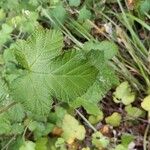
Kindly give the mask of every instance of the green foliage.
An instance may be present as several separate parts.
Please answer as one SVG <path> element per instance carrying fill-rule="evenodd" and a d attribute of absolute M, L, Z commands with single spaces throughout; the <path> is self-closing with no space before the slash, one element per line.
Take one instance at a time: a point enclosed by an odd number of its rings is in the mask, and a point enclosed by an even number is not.
<path fill-rule="evenodd" d="M 6 19 L 5 18 L 6 15 L 4 10 L 2 9 L 0 9 L 0 20 Z"/>
<path fill-rule="evenodd" d="M 89 0 L 91 1 L 71 0 L 66 1 L 54 0 L 29 0 L 25 1 L 19 0 L 0 0 L 0 31 L 1 35 L 0 42 L 0 117 L 0 150 L 4 147 L 9 150 L 65 150 L 74 144 L 78 144 L 85 139 L 87 126 L 85 127 L 79 123 L 78 115 L 74 116 L 74 108 L 83 106 L 87 113 L 88 120 L 83 120 L 84 126 L 89 120 L 89 124 L 96 124 L 104 119 L 104 115 L 101 109 L 100 101 L 112 87 L 118 85 L 118 78 L 110 65 L 111 61 L 118 53 L 118 47 L 112 41 L 105 41 L 99 42 L 98 39 L 94 39 L 91 30 L 93 26 L 88 21 L 93 18 L 93 24 L 98 14 L 91 8 L 101 8 L 102 2 Z M 110 140 L 99 132 L 92 134 L 92 141 L 93 147 L 99 149 L 108 147 Z M 113 114 L 110 118 L 106 118 L 109 124 L 113 120 L 113 125 L 118 126 L 121 116 Z M 58 129 L 58 133 L 53 132 L 56 127 Z M 89 150 L 90 146 L 82 149 Z"/>
<path fill-rule="evenodd" d="M 75 108 L 77 107 L 84 106 L 88 113 L 93 114 L 90 118 L 95 123 L 103 119 L 103 115 L 97 104 L 98 102 L 112 86 L 118 83 L 118 80 L 113 70 L 109 67 L 108 62 L 110 58 L 105 58 L 103 46 L 98 49 L 91 46 L 90 49 L 86 49 L 86 46 L 80 50 L 71 49 L 66 52 L 62 52 L 63 45 L 63 36 L 61 32 L 57 30 L 46 30 L 39 28 L 30 36 L 25 40 L 18 40 L 5 50 L 2 56 L 4 68 L 2 73 L 4 80 L 0 77 L 0 105 L 6 107 L 10 104 L 12 105 L 7 111 L 2 114 L 0 118 L 1 122 L 1 127 L 0 134 L 9 135 L 13 134 L 18 135 L 22 134 L 26 129 L 33 134 L 34 140 L 38 141 L 41 146 L 46 144 L 37 140 L 41 138 L 41 137 L 46 136 L 53 131 L 54 126 L 62 128 L 63 132 L 61 136 L 65 142 L 70 143 L 74 142 L 74 139 L 83 140 L 85 136 L 85 130 L 83 126 L 79 124 L 75 118 L 68 114 L 66 110 L 62 107 L 56 107 L 54 112 L 50 112 L 52 107 L 53 98 Z M 20 149 L 35 148 L 35 143 L 31 143 L 27 141 L 20 147 Z M 65 150 L 65 144 L 61 145 L 61 141 L 57 141 L 54 147 L 58 147 Z M 117 53 L 115 51 L 112 57 Z"/>
<path fill-rule="evenodd" d="M 141 14 L 149 13 L 150 11 L 150 1 L 148 0 L 142 0 L 140 3 L 140 10 Z"/>
<path fill-rule="evenodd" d="M 115 80 L 112 81 L 112 76 L 115 79 L 115 75 L 107 65 L 101 59 L 100 62 L 94 62 L 94 64 L 92 60 L 97 54 L 98 58 L 94 59 L 99 61 L 99 57 L 103 57 L 104 61 L 104 57 L 100 51 L 90 51 L 83 54 L 74 50 L 71 50 L 62 54 L 63 40 L 62 34 L 58 31 L 45 31 L 42 29 L 37 31 L 25 41 L 23 40 L 18 41 L 13 48 L 14 54 L 19 64 L 23 69 L 21 75 L 17 76 L 15 80 L 10 85 L 11 88 L 13 99 L 19 102 L 24 106 L 26 110 L 33 112 L 38 115 L 44 115 L 49 113 L 52 102 L 52 95 L 62 101 L 68 102 L 75 99 L 79 96 L 85 93 L 83 96 L 84 101 L 82 103 L 79 97 L 75 102 L 75 107 L 82 105 L 90 112 L 94 114 L 88 105 L 87 100 L 88 98 L 92 104 L 95 99 L 98 103 L 98 99 L 108 91 L 113 84 L 115 84 Z M 98 66 L 98 63 L 101 64 L 101 67 Z M 96 92 L 95 94 L 92 92 Z M 87 97 L 91 97 L 90 99 Z M 95 104 L 95 108 L 97 107 Z M 108 84 L 107 86 L 106 81 Z M 25 94 L 28 93 L 28 95 Z"/>
<path fill-rule="evenodd" d="M 114 93 L 114 97 L 113 98 L 114 102 L 119 103 L 123 103 L 124 105 L 128 105 L 132 103 L 133 101 L 134 103 L 135 97 L 135 93 L 131 91 L 131 88 L 128 82 L 126 82 L 126 81 L 122 83 L 117 87 L 115 92 Z"/>
<path fill-rule="evenodd" d="M 58 149 L 63 150 L 67 150 L 65 143 L 65 140 L 62 138 L 58 138 L 56 142 L 55 143 L 55 147 Z"/>
<path fill-rule="evenodd" d="M 95 147 L 99 149 L 106 148 L 108 146 L 109 142 L 110 141 L 106 138 L 108 137 L 103 136 L 100 132 L 95 132 L 92 136 L 92 143 Z"/>
<path fill-rule="evenodd" d="M 67 18 L 67 13 L 65 9 L 62 4 L 63 3 L 58 3 L 58 5 L 56 5 L 56 7 L 52 9 L 49 10 L 48 13 L 51 17 L 52 18 L 51 21 L 52 26 L 55 28 L 59 27 L 60 23 L 63 24 L 64 23 L 66 18 Z"/>
<path fill-rule="evenodd" d="M 91 124 L 95 124 L 99 122 L 100 121 L 102 121 L 104 117 L 103 112 L 101 112 L 98 116 L 90 115 L 88 119 Z"/>
<path fill-rule="evenodd" d="M 10 34 L 13 30 L 13 28 L 7 24 L 3 24 L 2 27 L 2 29 L 0 31 L 1 36 L 0 41 L 0 46 L 4 46 L 2 45 L 4 44 L 8 41 L 11 40 L 11 35 Z"/>
<path fill-rule="evenodd" d="M 111 125 L 115 127 L 118 127 L 120 124 L 121 123 L 121 119 L 122 119 L 120 114 L 116 112 L 115 111 L 112 115 L 105 118 L 106 123 Z"/>
<path fill-rule="evenodd" d="M 69 5 L 71 6 L 78 7 L 80 4 L 80 0 L 69 0 Z"/>
<path fill-rule="evenodd" d="M 24 125 L 19 122 L 20 123 L 13 123 L 11 126 L 11 132 L 8 134 L 12 135 L 10 134 L 14 135 L 12 134 L 17 135 L 21 135 L 23 133 L 24 129 Z"/>
<path fill-rule="evenodd" d="M 135 137 L 133 135 L 125 133 L 125 135 L 124 133 L 121 137 L 121 141 L 122 145 L 127 146 L 132 142 L 134 141 Z"/>
<path fill-rule="evenodd" d="M 126 111 L 128 116 L 126 117 L 129 118 L 133 119 L 134 120 L 136 118 L 140 117 L 142 114 L 143 113 L 142 110 L 136 107 L 131 106 L 133 105 L 129 105 L 125 107 L 125 111 Z M 132 117 L 133 117 L 134 118 L 132 118 Z"/>
<path fill-rule="evenodd" d="M 104 54 L 104 59 L 107 60 L 111 59 L 117 54 L 118 50 L 118 48 L 115 43 L 107 41 L 97 42 L 99 41 L 92 42 L 94 41 L 88 41 L 90 42 L 86 42 L 84 45 L 84 49 L 85 51 L 89 51 L 93 49 L 96 50 L 102 51 Z"/>
<path fill-rule="evenodd" d="M 78 19 L 79 22 L 82 22 L 86 20 L 91 18 L 92 15 L 90 11 L 88 10 L 87 9 L 85 5 L 84 7 L 80 9 Z"/>
<path fill-rule="evenodd" d="M 21 150 L 35 150 L 35 143 L 34 143 L 30 141 L 25 141 L 23 145 L 18 149 Z"/>
<path fill-rule="evenodd" d="M 128 148 L 120 144 L 119 145 L 118 144 L 114 150 L 127 150 Z"/>
<path fill-rule="evenodd" d="M 15 80 L 15 82 L 11 84 L 12 94 L 14 99 L 18 100 L 22 103 L 25 103 L 25 107 L 31 111 L 41 115 L 47 113 L 49 109 L 51 104 L 50 99 L 51 99 L 47 88 L 41 85 L 43 81 L 44 80 L 47 73 L 43 70 L 48 61 L 49 61 L 53 58 L 58 55 L 59 51 L 60 48 L 61 50 L 62 44 L 62 37 L 60 32 L 45 32 L 41 30 L 42 31 L 36 31 L 34 35 L 33 36 L 29 38 L 27 42 L 23 41 L 19 41 L 16 45 L 14 52 L 19 64 L 29 72 L 25 71 L 24 75 L 17 80 Z M 51 43 L 45 43 L 46 38 L 47 39 L 50 38 Z M 52 47 L 52 46 L 54 42 L 56 42 L 59 44 L 55 47 Z M 52 57 L 48 58 L 48 56 L 49 55 Z M 25 94 L 28 93 L 28 96 Z M 44 66 L 42 69 L 42 65 Z M 41 67 L 41 72 L 40 70 Z M 40 93 L 42 94 L 37 94 Z M 41 106 L 40 108 L 38 107 Z"/>
<path fill-rule="evenodd" d="M 0 103 L 2 103 L 4 99 L 5 100 L 7 97 L 8 92 L 7 94 L 8 91 L 6 83 L 0 78 Z"/>
<path fill-rule="evenodd" d="M 34 121 L 33 120 L 30 124 L 29 122 L 28 129 L 33 132 L 34 138 L 35 139 L 39 139 L 40 137 L 48 135 L 53 129 L 54 127 L 54 125 L 50 123 L 46 122 L 46 123 Z"/>
<path fill-rule="evenodd" d="M 56 31 L 36 31 L 35 34 L 26 41 L 19 41 L 16 45 L 14 52 L 19 64 L 24 68 L 24 75 L 15 80 L 11 85 L 12 93 L 13 98 L 23 103 L 26 108 L 31 111 L 37 114 L 44 115 L 48 113 L 50 109 L 51 103 L 52 103 L 51 96 L 54 96 L 62 100 L 67 102 L 71 99 L 75 99 L 78 96 L 85 92 L 87 88 L 91 85 L 98 71 L 88 63 L 88 60 L 84 59 L 81 55 L 74 50 L 65 53 L 65 54 L 58 56 L 61 52 L 61 49 L 63 45 L 62 42 L 63 39 L 61 33 Z M 47 42 L 49 38 L 50 42 Z M 28 93 L 28 95 L 25 94 Z"/>
<path fill-rule="evenodd" d="M 7 114 L 9 118 L 12 122 L 21 122 L 25 116 L 25 113 L 23 108 L 21 104 L 17 104 L 13 106 L 8 110 Z"/>
<path fill-rule="evenodd" d="M 148 95 L 148 96 L 144 98 L 143 102 L 141 104 L 142 108 L 147 111 L 150 112 L 150 95 Z"/>
<path fill-rule="evenodd" d="M 124 133 L 121 137 L 121 144 L 120 144 L 115 147 L 116 148 L 112 150 L 125 150 L 130 149 L 129 146 L 134 140 L 136 138 L 134 136 L 130 134 Z M 131 147 L 131 146 L 130 145 L 130 147 Z"/>
<path fill-rule="evenodd" d="M 54 112 L 50 112 L 52 108 L 53 98 L 54 98 L 74 108 L 82 106 L 91 114 L 90 119 L 94 124 L 103 119 L 103 115 L 97 104 L 99 101 L 112 86 L 118 84 L 118 79 L 113 71 L 108 64 L 109 60 L 116 54 L 117 48 L 114 47 L 114 51 L 111 56 L 107 57 L 106 51 L 104 48 L 107 44 L 109 50 L 111 43 L 107 42 L 97 43 L 98 47 L 94 48 L 93 46 L 86 48 L 87 42 L 82 49 L 77 50 L 71 49 L 66 52 L 62 51 L 63 45 L 63 34 L 58 30 L 46 30 L 39 28 L 30 36 L 26 40 L 22 39 L 18 40 L 12 44 L 10 48 L 6 49 L 3 54 L 3 63 L 5 67 L 2 73 L 5 80 L 0 79 L 0 100 L 1 104 L 7 107 L 8 104 L 14 103 L 14 105 L 1 115 L 1 128 L 0 133 L 6 135 L 11 135 L 13 134 L 18 135 L 22 134 L 26 129 L 33 134 L 33 138 L 38 142 L 36 143 L 31 143 L 30 141 L 26 141 L 20 148 L 21 150 L 30 149 L 35 149 L 35 145 L 36 144 L 36 149 L 39 149 L 47 143 L 43 141 L 38 140 L 52 132 L 55 126 L 59 127 L 64 131 L 61 135 L 64 141 L 70 144 L 76 139 L 83 140 L 85 136 L 85 130 L 84 126 L 80 125 L 76 119 L 67 113 L 67 111 L 62 107 L 56 107 Z M 59 138 L 54 147 L 65 149 L 65 144 Z"/>
<path fill-rule="evenodd" d="M 62 136 L 65 140 L 66 142 L 71 144 L 75 139 L 82 140 L 85 138 L 85 130 L 84 126 L 80 125 L 79 124 L 77 120 L 73 117 L 70 115 L 66 114 L 64 117 L 62 125 L 63 132 Z"/>
<path fill-rule="evenodd" d="M 89 53 L 90 55 L 88 56 L 90 59 L 91 64 L 95 66 L 99 71 L 99 73 L 94 83 L 87 91 L 83 96 L 79 97 L 74 101 L 72 103 L 73 107 L 78 107 L 81 105 L 85 108 L 87 112 L 93 115 L 100 115 L 101 113 L 101 112 L 97 106 L 97 104 L 99 101 L 99 100 L 103 98 L 103 97 L 110 88 L 111 87 L 118 84 L 118 79 L 115 74 L 112 68 L 110 68 L 108 64 L 109 60 L 110 59 L 115 56 L 117 52 L 117 48 L 114 43 L 108 42 L 98 42 L 94 43 L 91 41 L 86 43 L 85 43 L 83 48 L 84 52 L 88 54 Z M 108 57 L 110 46 L 112 51 L 110 57 L 109 55 Z M 90 106 L 92 105 L 93 107 Z M 90 54 L 91 53 L 93 54 Z"/>
<path fill-rule="evenodd" d="M 36 143 L 35 150 L 47 150 L 47 146 L 48 138 L 41 138 L 37 140 Z"/>
<path fill-rule="evenodd" d="M 9 134 L 9 133 L 11 130 L 11 124 L 9 120 L 7 119 L 5 115 L 1 114 L 0 117 L 0 135 L 5 134 Z"/>
<path fill-rule="evenodd" d="M 67 112 L 64 108 L 60 107 L 56 107 L 55 112 L 51 112 L 49 117 L 48 120 L 54 124 L 55 124 L 59 127 L 63 126 L 62 125 L 62 121 L 64 117 L 67 113 Z"/>
<path fill-rule="evenodd" d="M 9 145 L 11 146 L 7 149 L 10 150 L 19 150 L 19 149 L 24 143 L 24 141 L 22 137 L 20 136 L 18 136 L 15 140 L 15 141 L 11 142 L 13 143 Z"/>
<path fill-rule="evenodd" d="M 18 0 L 7 0 L 5 1 L 5 0 L 3 0 L 0 2 L 0 6 L 3 6 L 3 8 L 8 9 L 10 7 L 10 9 L 14 9 L 17 8 L 17 6 L 19 5 L 19 1 Z M 10 7 L 11 6 L 11 7 Z"/>

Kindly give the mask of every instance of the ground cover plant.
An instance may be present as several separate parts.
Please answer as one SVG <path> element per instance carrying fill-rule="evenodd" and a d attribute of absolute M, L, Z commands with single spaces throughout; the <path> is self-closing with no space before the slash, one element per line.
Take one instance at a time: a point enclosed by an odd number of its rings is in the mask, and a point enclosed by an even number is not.
<path fill-rule="evenodd" d="M 150 47 L 150 27 L 149 23 L 150 15 L 150 4 L 149 0 L 126 0 L 67 0 L 0 0 L 0 31 L 1 35 L 0 40 L 0 149 L 5 150 L 134 150 L 146 150 L 150 149 L 150 138 L 149 134 L 150 126 L 150 59 L 149 53 Z"/>

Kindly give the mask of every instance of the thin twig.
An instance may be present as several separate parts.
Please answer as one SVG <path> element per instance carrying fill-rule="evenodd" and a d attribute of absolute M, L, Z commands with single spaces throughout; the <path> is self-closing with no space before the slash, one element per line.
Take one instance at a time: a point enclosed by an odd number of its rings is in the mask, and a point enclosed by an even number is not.
<path fill-rule="evenodd" d="M 3 150 L 7 149 L 10 144 L 16 139 L 16 135 L 14 135 L 8 142 L 1 150 Z"/>
<path fill-rule="evenodd" d="M 25 136 L 29 126 L 32 121 L 31 119 L 26 126 L 22 135 L 23 142 L 24 140 L 25 142 Z"/>
<path fill-rule="evenodd" d="M 150 127 L 150 123 L 149 123 L 146 128 L 144 135 L 143 144 L 143 150 L 147 150 L 147 139 L 146 141 L 148 133 Z"/>
<path fill-rule="evenodd" d="M 7 111 L 8 109 L 17 104 L 17 102 L 13 102 L 11 103 L 5 107 L 0 109 L 0 114 Z"/>
<path fill-rule="evenodd" d="M 97 132 L 96 128 L 83 116 L 77 109 L 75 109 L 77 113 L 87 124 L 94 132 Z"/>

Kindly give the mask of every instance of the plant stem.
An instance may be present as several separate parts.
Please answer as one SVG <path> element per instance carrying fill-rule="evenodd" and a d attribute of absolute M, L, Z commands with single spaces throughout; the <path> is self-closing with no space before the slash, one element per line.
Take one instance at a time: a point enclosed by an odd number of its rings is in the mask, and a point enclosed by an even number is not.
<path fill-rule="evenodd" d="M 23 141 L 25 141 L 25 137 L 27 130 L 29 126 L 32 121 L 31 119 L 26 126 L 23 133 L 22 137 Z"/>
<path fill-rule="evenodd" d="M 5 107 L 1 109 L 0 110 L 0 114 L 7 111 L 7 110 L 16 104 L 17 104 L 17 102 L 13 102 L 11 103 Z"/>
<path fill-rule="evenodd" d="M 150 123 L 149 123 L 146 128 L 144 135 L 143 144 L 143 150 L 147 150 L 147 140 L 146 140 L 150 126 Z"/>
<path fill-rule="evenodd" d="M 94 132 L 97 132 L 96 128 L 83 116 L 77 109 L 75 109 L 77 113 L 88 125 Z"/>
<path fill-rule="evenodd" d="M 8 142 L 1 150 L 3 150 L 8 149 L 8 146 L 16 139 L 16 135 L 14 135 Z"/>

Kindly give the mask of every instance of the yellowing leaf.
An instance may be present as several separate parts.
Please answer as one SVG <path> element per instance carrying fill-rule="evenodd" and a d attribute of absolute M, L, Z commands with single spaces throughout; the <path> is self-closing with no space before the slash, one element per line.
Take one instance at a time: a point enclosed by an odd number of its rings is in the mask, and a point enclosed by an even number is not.
<path fill-rule="evenodd" d="M 0 20 L 4 19 L 6 16 L 6 14 L 3 9 L 0 9 Z"/>
<path fill-rule="evenodd" d="M 146 97 L 145 97 L 142 103 L 141 104 L 142 108 L 147 111 L 150 111 L 150 95 Z"/>
<path fill-rule="evenodd" d="M 44 137 L 46 138 L 41 138 L 36 141 L 36 145 L 35 149 L 38 150 L 48 150 L 47 147 L 48 138 Z"/>
<path fill-rule="evenodd" d="M 103 120 L 103 118 L 104 116 L 102 111 L 100 111 L 100 114 L 96 116 L 92 115 L 90 115 L 88 119 L 91 124 L 95 124 L 102 120 Z"/>
<path fill-rule="evenodd" d="M 124 105 L 128 105 L 132 103 L 133 101 L 134 103 L 135 97 L 135 93 L 131 91 L 131 88 L 128 82 L 126 81 L 122 83 L 117 87 L 115 92 L 114 93 L 114 97 L 113 98 L 114 102 L 119 103 L 123 103 Z"/>
<path fill-rule="evenodd" d="M 90 148 L 88 147 L 84 148 L 81 149 L 83 150 L 90 150 Z"/>
<path fill-rule="evenodd" d="M 106 123 L 107 123 L 115 127 L 119 126 L 121 122 L 121 115 L 119 113 L 115 112 L 113 114 L 105 119 Z"/>
<path fill-rule="evenodd" d="M 128 117 L 131 119 L 137 118 L 141 116 L 142 114 L 142 110 L 136 107 L 132 107 L 132 105 L 129 105 L 125 107 L 125 111 L 126 111 L 128 116 L 126 117 Z M 135 118 L 132 118 L 133 116 Z M 131 117 L 131 118 L 130 118 L 130 117 Z"/>
<path fill-rule="evenodd" d="M 127 0 L 127 4 L 129 9 L 132 10 L 133 10 L 133 9 L 135 5 L 135 0 Z"/>
<path fill-rule="evenodd" d="M 27 141 L 18 149 L 21 150 L 35 150 L 35 145 L 36 147 L 35 143 L 34 143 L 31 141 Z"/>
<path fill-rule="evenodd" d="M 85 138 L 85 131 L 86 133 L 84 126 L 80 125 L 79 124 L 77 120 L 75 118 L 68 114 L 67 113 L 64 117 L 62 126 L 63 132 L 62 136 L 68 144 L 71 144 L 75 139 L 82 140 Z"/>
<path fill-rule="evenodd" d="M 55 143 L 55 147 L 58 149 L 63 150 L 67 150 L 66 147 L 65 140 L 62 138 L 58 138 L 56 142 Z"/>

